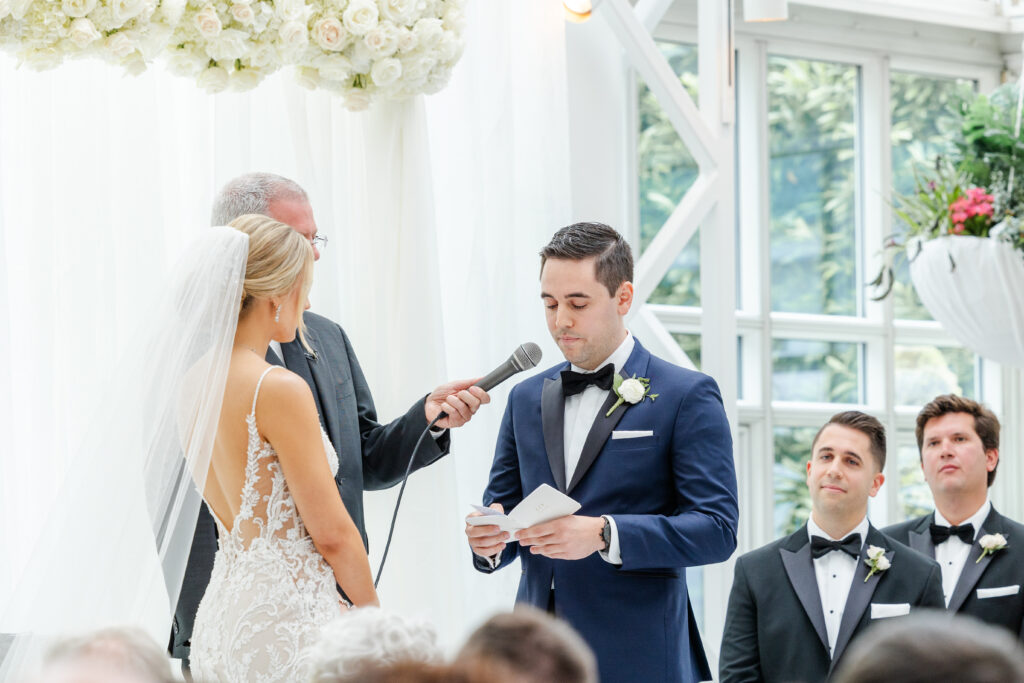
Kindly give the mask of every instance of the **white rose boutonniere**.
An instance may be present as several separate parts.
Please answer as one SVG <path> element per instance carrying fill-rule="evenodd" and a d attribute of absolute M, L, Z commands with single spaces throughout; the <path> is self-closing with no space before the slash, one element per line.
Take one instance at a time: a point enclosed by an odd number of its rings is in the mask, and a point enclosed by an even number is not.
<path fill-rule="evenodd" d="M 1005 549 L 1008 545 L 1007 539 L 1001 534 L 988 534 L 983 536 L 979 539 L 979 543 L 983 550 L 982 553 L 976 561 L 977 564 L 987 555 L 991 555 L 1000 550 Z"/>
<path fill-rule="evenodd" d="M 645 398 L 650 398 L 653 402 L 658 396 L 658 394 L 650 394 L 650 378 L 639 378 L 634 375 L 631 379 L 624 379 L 619 375 L 615 373 L 613 381 L 613 390 L 619 398 L 606 413 L 606 417 L 610 417 L 617 408 L 624 403 L 635 404 L 639 403 Z"/>
<path fill-rule="evenodd" d="M 885 549 L 874 545 L 870 545 L 867 550 L 867 557 L 865 561 L 870 570 L 863 582 L 867 582 L 874 574 L 883 572 L 887 570 L 891 567 L 891 563 L 885 556 Z"/>

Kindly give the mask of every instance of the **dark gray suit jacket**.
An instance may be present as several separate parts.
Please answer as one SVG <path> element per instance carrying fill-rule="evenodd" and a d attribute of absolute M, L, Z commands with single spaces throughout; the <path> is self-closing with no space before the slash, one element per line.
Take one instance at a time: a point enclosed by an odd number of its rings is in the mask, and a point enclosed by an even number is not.
<path fill-rule="evenodd" d="M 1024 526 L 998 513 L 993 506 L 975 539 L 987 534 L 1002 534 L 1008 541 L 1006 548 L 979 560 L 982 550 L 977 540 L 972 546 L 948 607 L 949 611 L 972 616 L 992 624 L 1005 627 L 1019 637 L 1024 638 Z M 883 532 L 931 558 L 935 558 L 935 547 L 931 540 L 929 526 L 933 520 L 933 513 L 888 527 Z"/>
<path fill-rule="evenodd" d="M 282 345 L 284 366 L 305 379 L 312 389 L 321 421 L 339 457 L 339 466 L 336 482 L 344 504 L 368 546 L 364 522 L 363 491 L 385 489 L 402 481 L 415 442 L 427 425 L 422 398 L 414 403 L 404 415 L 385 425 L 378 423 L 371 393 L 348 338 L 339 325 L 317 314 L 305 312 L 306 339 L 316 352 L 316 359 L 308 356 L 298 340 Z M 195 614 L 210 577 L 217 548 L 216 528 L 212 517 L 204 505 L 200 512 L 185 576 L 176 610 L 169 648 L 172 656 L 187 660 Z M 414 471 L 437 460 L 449 451 L 450 437 L 446 431 L 439 439 L 425 438 L 413 467 Z"/>
<path fill-rule="evenodd" d="M 744 555 L 737 560 L 728 606 L 720 656 L 720 682 L 727 683 L 764 681 L 816 683 L 830 676 L 851 642 L 872 624 L 870 604 L 909 604 L 911 608 L 944 608 L 939 565 L 870 526 L 854 575 L 842 618 L 833 656 L 830 661 L 826 626 L 814 569 L 806 524 L 793 534 Z M 889 569 L 866 580 L 869 570 L 864 561 L 868 545 L 883 547 L 891 564 Z"/>

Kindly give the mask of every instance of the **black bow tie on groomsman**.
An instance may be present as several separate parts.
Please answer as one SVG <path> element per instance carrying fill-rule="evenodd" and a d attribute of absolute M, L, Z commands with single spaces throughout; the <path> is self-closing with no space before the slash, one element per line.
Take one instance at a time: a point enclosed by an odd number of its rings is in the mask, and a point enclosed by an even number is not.
<path fill-rule="evenodd" d="M 818 559 L 833 551 L 840 551 L 846 553 L 855 559 L 859 556 L 862 543 L 860 533 L 853 533 L 841 540 L 837 541 L 830 540 L 819 536 L 812 536 L 811 541 L 811 554 L 814 559 Z"/>
<path fill-rule="evenodd" d="M 959 537 L 962 542 L 969 545 L 973 544 L 975 532 L 974 526 L 970 523 L 957 526 L 944 526 L 931 523 L 929 529 L 932 541 L 935 546 L 943 543 L 953 536 Z"/>
<path fill-rule="evenodd" d="M 581 373 L 570 370 L 565 370 L 561 372 L 563 394 L 567 397 L 583 392 L 590 385 L 594 385 L 606 391 L 613 387 L 614 366 L 610 362 L 595 372 L 587 373 Z"/>

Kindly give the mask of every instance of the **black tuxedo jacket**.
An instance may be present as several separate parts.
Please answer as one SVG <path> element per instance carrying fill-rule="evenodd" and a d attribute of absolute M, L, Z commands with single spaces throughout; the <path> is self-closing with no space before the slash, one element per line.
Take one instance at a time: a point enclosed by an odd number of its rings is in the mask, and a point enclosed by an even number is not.
<path fill-rule="evenodd" d="M 1003 626 L 1024 639 L 1024 526 L 998 513 L 993 506 L 975 537 L 979 540 L 985 534 L 1002 534 L 1008 541 L 1006 548 L 979 560 L 982 550 L 977 540 L 973 544 L 949 604 L 948 611 L 970 615 L 991 624 Z M 935 558 L 935 547 L 931 540 L 929 526 L 933 521 L 933 513 L 888 527 L 883 531 L 888 535 L 908 545 L 915 550 L 931 558 Z"/>
<path fill-rule="evenodd" d="M 427 425 L 422 397 L 403 416 L 387 424 L 378 423 L 372 396 L 348 337 L 338 325 L 326 318 L 307 311 L 304 315 L 307 341 L 316 352 L 316 358 L 308 357 L 298 340 L 282 345 L 284 366 L 303 377 L 312 389 L 320 419 L 339 458 L 336 483 L 346 508 L 367 545 L 363 508 L 363 491 L 389 488 L 402 480 L 415 442 Z M 216 526 L 204 504 L 198 519 L 188 563 L 175 614 L 169 649 L 173 657 L 187 659 L 195 614 L 209 581 L 217 548 Z M 447 431 L 439 439 L 425 438 L 413 471 L 435 461 L 448 452 L 450 439 Z M 268 353 L 268 361 L 273 362 L 277 359 Z"/>
<path fill-rule="evenodd" d="M 944 608 L 939 566 L 870 526 L 845 607 L 835 647 L 835 655 L 830 661 L 826 627 L 814 569 L 806 524 L 793 534 L 741 556 L 737 561 L 727 612 L 720 658 L 720 682 L 725 683 L 765 681 L 816 683 L 829 677 L 851 641 L 872 624 L 872 604 L 905 604 L 912 608 L 925 607 Z M 864 561 L 869 544 L 884 548 L 892 567 L 865 580 L 870 569 Z"/>

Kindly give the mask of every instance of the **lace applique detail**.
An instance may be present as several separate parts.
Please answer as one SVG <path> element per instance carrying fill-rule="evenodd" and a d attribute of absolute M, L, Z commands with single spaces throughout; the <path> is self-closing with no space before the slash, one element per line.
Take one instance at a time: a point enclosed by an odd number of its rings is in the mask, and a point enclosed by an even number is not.
<path fill-rule="evenodd" d="M 248 437 L 245 481 L 240 494 L 241 506 L 230 531 L 214 514 L 219 534 L 219 544 L 209 585 L 200 604 L 194 626 L 190 658 L 193 676 L 199 681 L 274 683 L 309 679 L 307 648 L 314 643 L 321 627 L 341 613 L 333 571 L 315 547 L 299 515 L 273 447 L 260 436 L 255 419 L 256 398 L 267 369 L 261 377 L 253 399 L 253 409 L 247 417 Z M 337 473 L 338 459 L 325 433 L 320 429 L 326 457 L 332 473 Z"/>

